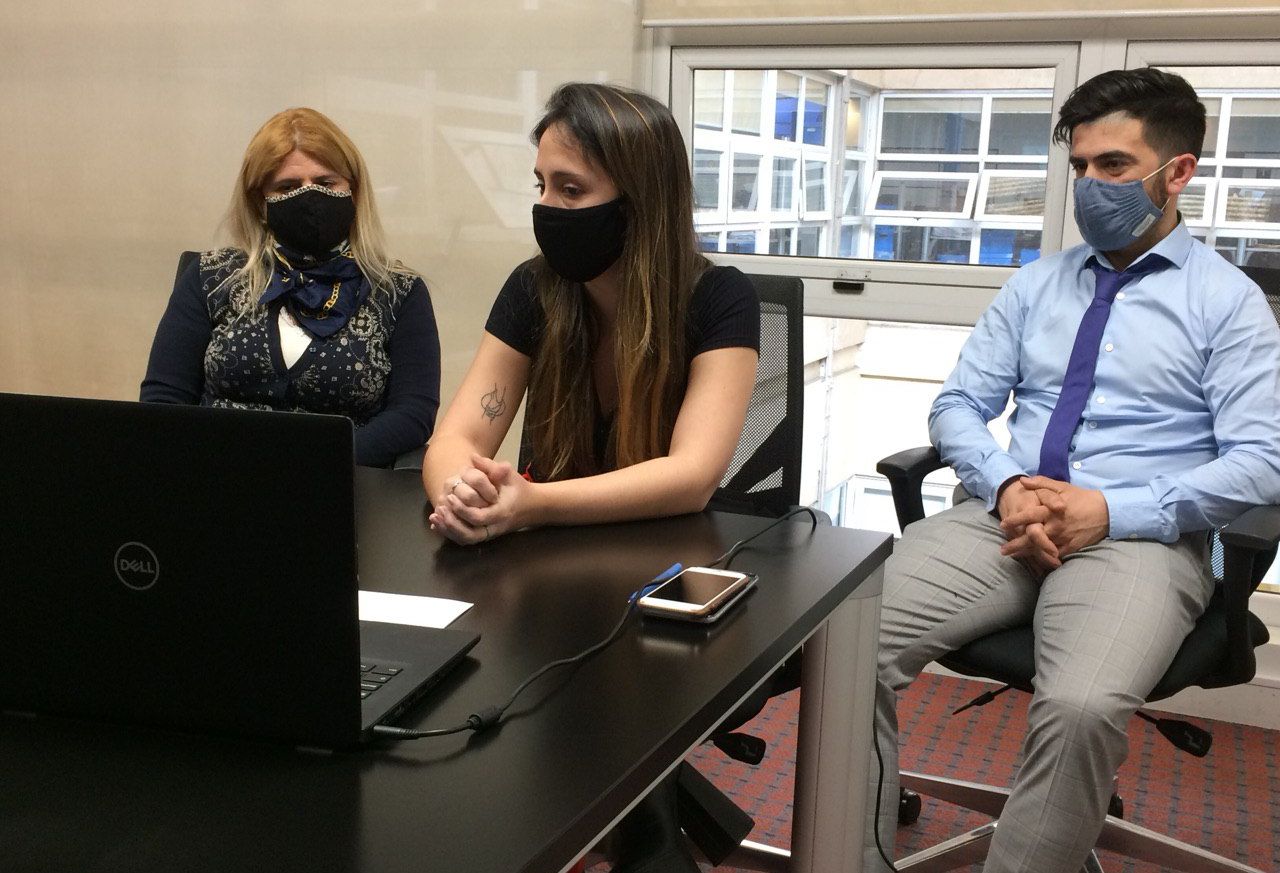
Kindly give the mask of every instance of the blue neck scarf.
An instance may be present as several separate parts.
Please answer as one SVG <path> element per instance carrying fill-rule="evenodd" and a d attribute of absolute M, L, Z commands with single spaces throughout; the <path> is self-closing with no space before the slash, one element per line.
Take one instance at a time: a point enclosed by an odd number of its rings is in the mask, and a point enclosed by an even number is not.
<path fill-rule="evenodd" d="M 342 328 L 368 297 L 372 288 L 347 248 L 323 262 L 278 244 L 275 250 L 275 268 L 261 302 L 265 305 L 282 298 L 299 325 L 315 338 L 327 338 Z"/>

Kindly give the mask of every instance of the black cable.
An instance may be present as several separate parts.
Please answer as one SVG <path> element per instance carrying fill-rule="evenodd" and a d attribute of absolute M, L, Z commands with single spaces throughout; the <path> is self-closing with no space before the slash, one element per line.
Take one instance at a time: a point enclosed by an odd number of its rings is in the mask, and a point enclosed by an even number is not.
<path fill-rule="evenodd" d="M 884 764 L 882 754 L 878 745 L 878 737 L 873 725 L 872 737 L 873 745 L 878 764 L 878 775 L 873 832 L 876 846 L 880 855 L 891 871 L 897 872 L 897 868 L 886 852 L 881 842 L 879 831 L 881 804 L 881 796 L 883 792 L 884 780 Z"/>
<path fill-rule="evenodd" d="M 499 706 L 490 706 L 470 715 L 465 722 L 448 728 L 417 730 L 386 725 L 375 725 L 372 729 L 374 735 L 389 739 L 404 740 L 444 736 L 468 730 L 478 732 L 496 725 L 515 700 L 534 682 L 553 669 L 582 662 L 611 645 L 621 634 L 636 608 L 635 598 L 631 597 L 628 602 L 622 616 L 607 636 L 599 642 L 574 655 L 547 663 L 536 670 L 517 686 L 505 702 Z"/>
<path fill-rule="evenodd" d="M 518 685 L 505 702 L 499 706 L 490 706 L 470 715 L 465 722 L 446 728 L 419 730 L 376 724 L 372 729 L 374 735 L 388 739 L 405 740 L 445 736 L 469 730 L 478 732 L 496 725 L 515 700 L 533 683 L 553 669 L 580 663 L 611 645 L 620 635 L 636 609 L 636 602 L 643 593 L 656 585 L 656 581 L 636 592 L 629 598 L 622 616 L 607 636 L 599 642 L 572 656 L 550 662 L 539 668 Z M 816 530 L 818 523 L 816 513 L 808 507 L 800 507 L 777 519 L 751 536 L 737 542 L 718 558 L 706 566 L 713 567 L 722 562 L 728 563 L 744 546 L 782 522 L 806 512 L 812 520 L 812 530 Z M 665 573 L 658 578 L 664 582 Z"/>
<path fill-rule="evenodd" d="M 818 524 L 817 516 L 813 509 L 808 507 L 799 507 L 787 513 L 752 535 L 735 543 L 724 554 L 704 566 L 711 568 L 715 567 L 722 562 L 725 562 L 725 569 L 741 549 L 749 543 L 781 523 L 802 514 L 808 514 L 811 519 L 811 532 L 816 531 Z"/>

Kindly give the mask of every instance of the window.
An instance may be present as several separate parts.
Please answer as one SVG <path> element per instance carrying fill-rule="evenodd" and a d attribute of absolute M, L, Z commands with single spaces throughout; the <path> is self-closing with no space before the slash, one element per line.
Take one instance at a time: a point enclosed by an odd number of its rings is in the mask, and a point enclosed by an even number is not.
<path fill-rule="evenodd" d="M 1206 135 L 1197 176 L 1179 198 L 1179 208 L 1192 233 L 1233 263 L 1260 266 L 1280 266 L 1280 65 L 1244 66 L 1185 66 L 1157 64 L 1188 79 L 1206 105 Z"/>
<path fill-rule="evenodd" d="M 696 69 L 691 96 L 695 116 L 691 131 L 696 178 L 700 187 L 697 221 L 700 229 L 712 231 L 749 221 L 760 233 L 760 254 L 1016 266 L 1040 256 L 1051 197 L 1047 185 L 1056 67 L 985 68 L 832 68 Z M 776 226 L 797 227 L 821 223 L 821 232 L 797 231 L 794 246 L 784 246 L 769 233 Z M 716 126 L 716 107 L 733 106 L 731 131 Z M 729 214 L 719 212 L 710 191 L 730 190 Z M 728 167 L 711 156 L 718 152 L 733 153 Z M 772 119 L 758 117 L 761 106 L 771 109 Z"/>

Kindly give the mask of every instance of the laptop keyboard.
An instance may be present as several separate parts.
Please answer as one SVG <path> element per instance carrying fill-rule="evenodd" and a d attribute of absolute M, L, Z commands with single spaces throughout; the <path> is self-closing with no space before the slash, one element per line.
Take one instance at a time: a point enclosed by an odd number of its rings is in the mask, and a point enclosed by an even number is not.
<path fill-rule="evenodd" d="M 361 662 L 360 667 L 361 674 L 360 681 L 360 699 L 366 698 L 371 694 L 375 692 L 396 675 L 401 672 L 401 668 L 390 666 L 371 664 Z"/>

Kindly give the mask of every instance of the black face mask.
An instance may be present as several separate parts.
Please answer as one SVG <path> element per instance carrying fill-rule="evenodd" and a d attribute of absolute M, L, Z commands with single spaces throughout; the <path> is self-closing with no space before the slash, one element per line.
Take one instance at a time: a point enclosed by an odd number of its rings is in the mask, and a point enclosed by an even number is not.
<path fill-rule="evenodd" d="M 354 199 L 350 192 L 336 192 L 321 186 L 309 185 L 266 201 L 266 223 L 278 242 L 289 248 L 322 260 L 330 256 L 334 248 L 348 238 L 355 215 Z"/>
<path fill-rule="evenodd" d="M 628 224 L 622 206 L 623 198 L 619 198 L 593 207 L 570 209 L 534 204 L 533 209 L 533 226 L 536 239 L 549 266 L 562 277 L 573 282 L 585 282 L 600 276 L 622 255 Z"/>

